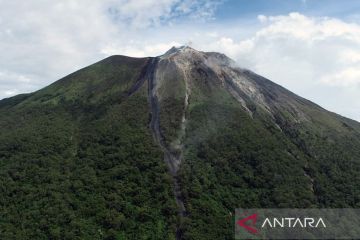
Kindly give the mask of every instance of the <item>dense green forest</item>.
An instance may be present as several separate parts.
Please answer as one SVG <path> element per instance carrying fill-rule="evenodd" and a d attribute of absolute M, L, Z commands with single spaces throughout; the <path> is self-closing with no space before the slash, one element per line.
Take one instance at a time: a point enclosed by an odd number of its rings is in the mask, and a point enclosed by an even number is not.
<path fill-rule="evenodd" d="M 51 100 L 44 104 L 37 104 L 34 96 L 30 96 L 25 104 L 7 109 L 10 103 L 0 109 L 0 129 L 0 239 L 174 239 L 176 216 L 176 207 L 172 191 L 172 183 L 162 158 L 162 152 L 154 142 L 148 127 L 149 115 L 146 86 L 144 85 L 137 93 L 129 97 L 107 104 L 101 101 L 94 103 L 65 101 L 60 104 L 54 103 L 52 96 L 46 95 Z M 78 81 L 90 81 L 91 79 L 77 78 Z M 55 86 L 50 86 L 58 91 L 62 90 Z M 91 92 L 86 92 L 87 96 L 91 96 Z M 87 75 L 86 71 L 80 75 Z"/>
<path fill-rule="evenodd" d="M 318 110 L 317 105 L 313 108 L 303 105 L 305 111 L 315 111 L 308 116 L 314 116 L 312 122 L 299 123 L 294 121 L 288 112 L 278 112 L 275 121 L 267 116 L 261 108 L 256 109 L 251 116 L 244 111 L 239 104 L 218 86 L 205 83 L 195 77 L 194 84 L 198 92 L 190 100 L 185 145 L 185 155 L 180 174 L 181 183 L 189 216 L 184 220 L 185 239 L 233 239 L 234 235 L 232 231 L 234 208 L 316 208 L 320 207 L 339 208 L 360 207 L 360 137 L 359 124 L 335 115 L 330 117 Z M 256 77 L 262 84 L 268 80 Z"/>

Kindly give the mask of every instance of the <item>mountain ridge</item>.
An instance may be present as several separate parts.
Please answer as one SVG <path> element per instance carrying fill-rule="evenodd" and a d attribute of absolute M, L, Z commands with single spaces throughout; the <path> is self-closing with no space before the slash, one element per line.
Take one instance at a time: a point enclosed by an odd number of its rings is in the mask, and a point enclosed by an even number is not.
<path fill-rule="evenodd" d="M 255 75 L 269 82 L 298 97 L 315 105 L 321 109 L 321 110 L 325 110 L 331 114 L 335 114 L 343 118 L 353 121 L 358 122 L 358 121 L 329 110 L 317 104 L 312 101 L 299 96 L 299 95 L 285 88 L 279 84 L 257 74 L 249 69 L 239 67 L 234 60 L 230 59 L 225 55 L 221 53 L 215 52 L 206 52 L 198 51 L 186 45 L 182 45 L 184 46 L 176 47 L 174 46 L 167 51 L 163 54 L 155 57 L 132 57 L 124 55 L 112 55 L 87 66 L 67 75 L 59 80 L 52 83 L 49 86 L 65 78 L 68 78 L 75 74 L 96 64 L 100 63 L 104 61 L 109 61 L 117 59 L 132 59 L 145 60 L 145 59 L 149 60 L 155 58 L 161 58 L 169 54 L 178 53 L 183 50 L 189 49 L 194 52 L 209 54 L 218 54 L 225 57 L 230 60 L 234 67 L 241 71 L 242 71 L 248 74 Z M 18 94 L 18 95 L 11 97 L 0 99 L 1 103 L 13 100 L 15 98 L 20 98 L 22 99 L 27 97 L 40 91 L 47 87 L 45 87 L 36 91 L 29 93 Z"/>

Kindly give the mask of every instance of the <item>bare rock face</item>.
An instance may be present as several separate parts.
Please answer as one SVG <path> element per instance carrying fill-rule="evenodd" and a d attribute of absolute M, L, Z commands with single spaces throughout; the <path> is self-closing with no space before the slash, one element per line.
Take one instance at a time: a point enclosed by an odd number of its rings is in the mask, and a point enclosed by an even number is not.
<path fill-rule="evenodd" d="M 173 47 L 164 54 L 160 56 L 156 72 L 157 92 L 160 101 L 169 97 L 181 98 L 183 102 L 183 110 L 187 108 L 188 102 L 191 97 L 192 88 L 196 88 L 196 82 L 200 81 L 209 86 L 216 86 L 226 89 L 241 105 L 248 113 L 251 117 L 256 109 L 260 109 L 268 114 L 274 119 L 277 112 L 280 108 L 287 108 L 299 122 L 307 119 L 306 114 L 297 106 L 298 97 L 286 90 L 253 73 L 248 70 L 238 67 L 235 61 L 220 53 L 212 52 L 201 52 L 187 46 L 177 47 Z M 185 111 L 183 112 L 181 122 L 185 123 Z M 271 84 L 271 88 L 267 87 Z"/>

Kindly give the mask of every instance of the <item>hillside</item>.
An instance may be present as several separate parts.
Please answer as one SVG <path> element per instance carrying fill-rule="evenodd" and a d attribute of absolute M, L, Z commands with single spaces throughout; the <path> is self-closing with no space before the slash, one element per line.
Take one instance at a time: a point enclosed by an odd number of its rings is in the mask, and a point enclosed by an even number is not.
<path fill-rule="evenodd" d="M 360 207 L 360 123 L 328 111 L 315 104 L 248 70 L 237 67 L 235 62 L 220 53 L 201 52 L 188 47 L 171 48 L 162 57 L 134 58 L 122 56 L 112 56 L 63 78 L 47 87 L 36 92 L 17 96 L 0 101 L 0 239 L 233 239 L 233 216 L 235 208 L 276 207 L 302 208 L 313 207 Z"/>

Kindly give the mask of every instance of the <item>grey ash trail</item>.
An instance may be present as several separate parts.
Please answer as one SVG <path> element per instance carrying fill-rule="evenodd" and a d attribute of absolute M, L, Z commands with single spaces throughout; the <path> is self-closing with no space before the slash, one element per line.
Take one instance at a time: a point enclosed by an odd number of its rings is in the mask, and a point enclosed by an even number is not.
<path fill-rule="evenodd" d="M 156 70 L 159 58 L 155 57 L 150 60 L 145 77 L 148 81 L 148 91 L 151 113 L 150 129 L 151 129 L 153 136 L 155 140 L 159 145 L 164 153 L 164 160 L 166 164 L 172 177 L 174 186 L 174 193 L 175 199 L 179 209 L 179 217 L 186 217 L 186 210 L 183 199 L 178 177 L 179 164 L 181 161 L 181 154 L 175 153 L 170 150 L 164 142 L 164 138 L 161 132 L 160 125 L 160 118 L 159 120 L 160 108 L 158 98 L 156 94 Z M 178 226 L 176 235 L 177 239 L 181 239 L 181 230 Z"/>

